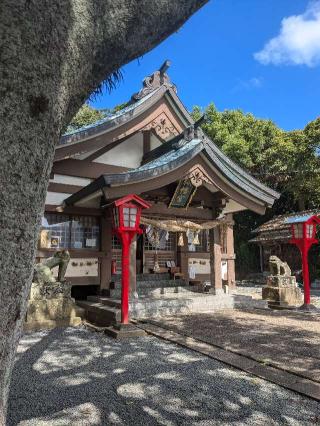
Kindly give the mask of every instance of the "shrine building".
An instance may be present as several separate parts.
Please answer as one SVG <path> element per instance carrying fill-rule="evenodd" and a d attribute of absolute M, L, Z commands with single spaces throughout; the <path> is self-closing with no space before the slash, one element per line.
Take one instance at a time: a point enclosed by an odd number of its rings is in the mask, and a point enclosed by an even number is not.
<path fill-rule="evenodd" d="M 63 135 L 57 147 L 48 189 L 38 251 L 38 260 L 51 256 L 54 251 L 65 249 L 69 250 L 71 257 L 66 276 L 73 286 L 73 296 L 81 300 L 91 295 L 109 295 L 118 288 L 121 271 L 121 244 L 113 232 L 110 208 L 112 202 L 129 194 L 136 194 L 152 206 L 142 212 L 141 223 L 142 232 L 131 245 L 130 266 L 130 286 L 135 295 L 145 294 L 144 281 L 161 282 L 162 288 L 175 287 L 173 281 L 178 281 L 177 289 L 181 287 L 188 288 L 190 283 L 202 289 L 207 286 L 211 294 L 220 295 L 235 288 L 235 259 L 233 233 L 233 213 L 249 209 L 262 215 L 280 195 L 261 183 L 228 158 L 200 128 L 201 120 L 195 122 L 177 95 L 177 90 L 167 74 L 167 62 L 160 69 L 144 79 L 143 86 L 120 111 L 99 121 Z"/>

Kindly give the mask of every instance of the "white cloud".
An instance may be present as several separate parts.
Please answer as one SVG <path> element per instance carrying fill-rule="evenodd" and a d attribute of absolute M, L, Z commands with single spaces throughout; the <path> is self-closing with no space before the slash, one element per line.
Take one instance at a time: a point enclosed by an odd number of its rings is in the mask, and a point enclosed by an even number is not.
<path fill-rule="evenodd" d="M 320 0 L 313 0 L 308 6 L 306 10 L 303 14 L 290 16 L 283 19 L 281 23 L 281 28 L 279 34 L 267 42 L 262 50 L 254 54 L 256 60 L 265 65 L 270 64 L 279 65 L 283 64 L 288 65 L 305 65 L 309 67 L 313 67 L 320 64 Z"/>
<path fill-rule="evenodd" d="M 232 92 L 236 92 L 244 90 L 248 90 L 257 89 L 261 88 L 263 84 L 263 80 L 259 77 L 254 77 L 247 80 L 243 80 L 239 79 L 237 82 L 237 83 L 233 89 L 232 88 Z"/>
<path fill-rule="evenodd" d="M 252 78 L 246 82 L 243 82 L 244 87 L 249 89 L 252 88 L 260 88 L 262 85 L 262 79 L 257 77 L 254 77 Z"/>

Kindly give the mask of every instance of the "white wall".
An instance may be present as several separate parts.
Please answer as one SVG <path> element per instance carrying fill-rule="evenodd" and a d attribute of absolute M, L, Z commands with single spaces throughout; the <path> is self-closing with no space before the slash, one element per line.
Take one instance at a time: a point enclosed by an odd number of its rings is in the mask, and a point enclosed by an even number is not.
<path fill-rule="evenodd" d="M 63 184 L 81 186 L 87 186 L 92 180 L 87 178 L 70 176 L 59 174 L 54 174 L 54 178 L 49 180 L 51 181 L 50 182 Z"/>
<path fill-rule="evenodd" d="M 47 194 L 45 204 L 54 205 L 59 205 L 67 198 L 73 194 L 65 193 L 60 193 L 48 191 Z"/>
<path fill-rule="evenodd" d="M 156 148 L 161 145 L 162 145 L 162 143 L 160 139 L 152 133 L 151 132 L 150 139 L 150 149 L 152 150 Z"/>
<path fill-rule="evenodd" d="M 224 214 L 236 212 L 246 210 L 248 209 L 237 202 L 231 199 L 229 199 L 225 207 L 222 212 Z"/>
<path fill-rule="evenodd" d="M 101 155 L 101 156 L 94 160 L 94 162 L 99 163 L 108 164 L 125 167 L 132 168 L 136 168 L 140 166 L 143 155 L 143 135 L 139 132 L 109 151 Z"/>

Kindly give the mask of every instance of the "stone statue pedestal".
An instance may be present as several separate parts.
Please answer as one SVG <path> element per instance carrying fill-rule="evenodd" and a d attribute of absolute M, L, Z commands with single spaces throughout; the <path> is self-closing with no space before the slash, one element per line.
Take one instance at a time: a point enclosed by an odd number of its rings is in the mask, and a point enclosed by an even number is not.
<path fill-rule="evenodd" d="M 300 305 L 301 305 L 303 299 L 302 296 L 301 290 L 298 288 L 295 277 L 291 276 L 276 275 L 267 277 L 267 282 L 266 286 L 262 288 L 262 298 L 268 301 L 269 308 L 276 309 L 292 309 Z"/>
<path fill-rule="evenodd" d="M 291 275 L 291 271 L 287 263 L 281 261 L 277 256 L 270 256 L 269 263 L 270 271 L 271 275 L 267 277 L 266 286 L 262 288 L 262 299 L 267 300 L 269 308 L 276 309 L 293 309 L 302 304 L 302 295 L 301 291 L 298 287 L 295 277 Z"/>
<path fill-rule="evenodd" d="M 71 296 L 71 288 L 70 283 L 52 282 L 40 283 L 32 283 L 24 329 L 27 331 L 69 326 L 78 326 L 82 322 L 81 317 L 83 310 L 75 305 L 75 301 Z"/>

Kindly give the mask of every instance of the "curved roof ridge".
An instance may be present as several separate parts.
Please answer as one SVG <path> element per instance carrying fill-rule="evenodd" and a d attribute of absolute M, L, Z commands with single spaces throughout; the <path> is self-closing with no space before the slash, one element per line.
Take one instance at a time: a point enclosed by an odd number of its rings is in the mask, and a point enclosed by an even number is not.
<path fill-rule="evenodd" d="M 88 133 L 92 133 L 101 127 L 101 130 L 107 130 L 112 123 L 131 112 L 146 101 L 161 89 L 165 92 L 168 91 L 172 94 L 177 92 L 176 86 L 172 83 L 166 71 L 172 63 L 168 60 L 166 60 L 159 69 L 155 71 L 150 75 L 144 78 L 142 82 L 143 86 L 138 92 L 131 96 L 131 98 L 124 108 L 111 115 L 109 115 L 93 123 L 83 126 L 80 128 L 64 133 L 60 139 L 57 148 L 58 148 L 68 143 L 76 142 L 82 137 L 80 136 L 89 137 L 93 135 Z M 186 110 L 179 97 L 176 96 L 177 100 L 180 104 L 180 107 Z"/>
<path fill-rule="evenodd" d="M 185 139 L 176 144 L 172 144 L 166 152 L 135 169 L 120 173 L 104 175 L 94 181 L 86 187 L 82 189 L 65 200 L 66 204 L 70 205 L 87 195 L 104 187 L 122 186 L 131 183 L 140 182 L 159 178 L 159 177 L 182 167 L 191 160 L 202 153 L 207 156 L 214 169 L 236 187 L 248 197 L 253 197 L 258 203 L 262 203 L 266 207 L 272 205 L 275 199 L 280 195 L 274 191 L 266 191 L 257 180 L 251 179 L 247 172 L 243 178 L 241 168 L 234 165 L 215 145 L 209 138 L 203 138 L 201 132 L 190 139 Z"/>
<path fill-rule="evenodd" d="M 277 226 L 277 229 L 287 228 L 291 225 L 289 224 L 284 222 L 287 218 L 291 218 L 297 216 L 297 217 L 302 216 L 311 215 L 311 214 L 315 215 L 319 215 L 320 213 L 320 209 L 318 208 L 313 208 L 315 209 L 311 209 L 295 212 L 286 213 L 278 215 L 277 215 L 265 222 L 253 230 L 252 229 L 252 233 L 267 232 L 269 232 L 271 228 L 273 230 L 273 226 Z"/>
<path fill-rule="evenodd" d="M 236 171 L 239 175 L 247 180 L 257 188 L 261 190 L 267 194 L 272 196 L 274 198 L 279 198 L 280 194 L 274 190 L 270 188 L 260 181 L 254 177 L 248 172 L 243 168 L 233 161 L 225 154 L 222 151 L 211 139 L 210 137 L 203 132 L 205 137 L 205 141 L 211 149 L 220 159 L 223 162 L 229 166 L 231 170 Z"/>
<path fill-rule="evenodd" d="M 107 130 L 109 126 L 111 128 L 114 121 L 115 123 L 119 119 L 125 117 L 139 106 L 141 105 L 158 92 L 164 86 L 161 86 L 141 99 L 131 103 L 122 109 L 113 114 L 100 119 L 95 122 L 81 127 L 81 128 L 71 131 L 65 133 L 62 136 L 57 147 L 62 146 L 70 142 L 75 142 L 71 140 L 73 136 L 78 135 L 84 134 L 86 136 L 87 131 L 98 130 Z"/>

